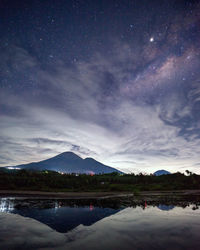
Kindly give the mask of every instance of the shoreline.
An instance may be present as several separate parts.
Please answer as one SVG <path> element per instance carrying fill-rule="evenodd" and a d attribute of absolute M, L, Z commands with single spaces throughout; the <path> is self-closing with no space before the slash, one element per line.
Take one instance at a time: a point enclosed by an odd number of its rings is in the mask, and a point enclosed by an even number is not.
<path fill-rule="evenodd" d="M 117 198 L 124 197 L 133 196 L 133 193 L 129 192 L 54 192 L 34 191 L 24 191 L 4 190 L 0 190 L 0 197 L 9 197 L 7 196 L 18 197 L 36 198 L 57 199 L 94 199 L 113 198 Z"/>
<path fill-rule="evenodd" d="M 200 205 L 200 190 L 189 190 L 167 191 L 146 191 L 136 195 L 132 193 L 128 192 L 67 192 L 69 193 L 52 192 L 28 191 L 0 190 L 0 200 L 10 206 L 9 204 L 11 201 L 12 206 L 17 209 L 28 208 L 53 208 L 65 206 L 74 207 L 91 207 L 98 207 L 118 209 L 122 209 L 128 207 L 133 207 L 140 206 L 144 208 L 148 205 L 157 206 L 161 204 L 184 207 L 188 206 L 193 204 L 193 209 L 198 209 Z"/>
<path fill-rule="evenodd" d="M 138 192 L 140 193 L 136 195 L 132 192 L 54 192 L 34 191 L 30 191 L 10 190 L 0 190 L 0 197 L 6 197 L 10 196 L 15 197 L 39 198 L 54 199 L 60 199 L 58 198 L 65 199 L 99 199 L 127 197 L 150 197 L 169 196 L 200 196 L 200 190 L 180 190 L 158 191 L 144 191 Z"/>

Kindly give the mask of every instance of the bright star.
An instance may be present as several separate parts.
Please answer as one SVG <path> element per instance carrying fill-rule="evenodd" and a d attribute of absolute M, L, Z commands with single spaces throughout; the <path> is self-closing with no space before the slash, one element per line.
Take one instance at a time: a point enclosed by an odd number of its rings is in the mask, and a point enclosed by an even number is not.
<path fill-rule="evenodd" d="M 150 39 L 150 42 L 154 42 L 154 38 L 152 36 Z"/>

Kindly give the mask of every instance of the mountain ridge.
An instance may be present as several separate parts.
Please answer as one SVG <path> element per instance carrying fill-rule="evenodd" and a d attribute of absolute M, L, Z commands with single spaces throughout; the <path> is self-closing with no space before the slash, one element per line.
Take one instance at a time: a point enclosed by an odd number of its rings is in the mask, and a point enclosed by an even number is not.
<path fill-rule="evenodd" d="M 50 170 L 67 173 L 85 173 L 87 174 L 92 173 L 97 174 L 104 173 L 108 173 L 115 172 L 122 173 L 122 172 L 116 169 L 109 166 L 103 164 L 90 157 L 88 157 L 84 159 L 72 152 L 68 151 L 66 151 L 50 158 L 37 162 L 33 162 L 25 164 L 21 164 L 12 167 L 17 168 L 35 170 Z"/>

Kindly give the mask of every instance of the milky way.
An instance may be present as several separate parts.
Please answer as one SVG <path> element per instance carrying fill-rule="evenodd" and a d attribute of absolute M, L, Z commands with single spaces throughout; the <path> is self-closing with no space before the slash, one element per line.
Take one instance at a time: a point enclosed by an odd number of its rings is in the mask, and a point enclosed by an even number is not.
<path fill-rule="evenodd" d="M 173 172 L 189 170 L 200 174 L 200 16 L 200 1 L 147 1 L 87 0 L 69 1 L 24 1 L 20 1 L 1 1 L 0 16 L 0 51 L 1 55 L 0 66 L 0 166 L 14 165 L 45 159 L 65 151 L 72 151 L 83 157 L 92 157 L 106 164 L 126 172 L 142 172 L 151 173 L 158 169 L 165 169 Z"/>

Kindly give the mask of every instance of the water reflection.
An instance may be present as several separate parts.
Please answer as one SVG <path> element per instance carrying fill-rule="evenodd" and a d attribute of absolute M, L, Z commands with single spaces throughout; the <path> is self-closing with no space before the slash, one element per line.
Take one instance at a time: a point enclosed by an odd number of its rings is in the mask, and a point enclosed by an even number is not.
<path fill-rule="evenodd" d="M 41 222 L 49 226 L 53 229 L 61 233 L 65 233 L 81 224 L 87 226 L 89 226 L 98 221 L 106 217 L 116 213 L 120 211 L 121 209 L 104 208 L 95 206 L 91 203 L 86 206 L 78 206 L 76 203 L 72 206 L 65 206 L 62 201 L 52 200 L 33 200 L 27 199 L 1 198 L 0 201 L 0 211 L 9 213 L 18 214 L 22 216 L 31 218 Z"/>
<path fill-rule="evenodd" d="M 78 249 L 82 246 L 87 246 L 87 250 L 94 249 L 92 250 L 101 249 L 154 249 L 200 249 L 200 240 L 199 236 L 200 224 L 200 212 L 197 210 L 193 211 L 191 206 L 184 209 L 180 207 L 176 207 L 172 209 L 167 213 L 163 210 L 159 210 L 155 207 L 149 206 L 145 210 L 141 207 L 131 208 L 127 208 L 117 213 L 100 221 L 88 228 L 79 228 L 67 234 L 73 239 L 69 249 Z M 99 243 L 98 239 L 103 239 L 103 241 Z M 79 235 L 84 235 L 84 237 L 80 237 Z"/>
<path fill-rule="evenodd" d="M 157 206 L 160 210 L 167 211 L 171 210 L 176 206 L 172 205 L 168 205 L 160 204 Z"/>
<path fill-rule="evenodd" d="M 200 211 L 197 204 L 193 203 L 189 204 L 183 203 L 178 203 L 178 206 L 163 203 L 151 205 L 145 201 L 139 206 L 117 209 L 106 207 L 98 207 L 91 202 L 84 206 L 78 202 L 73 201 L 69 207 L 64 201 L 56 200 L 34 200 L 28 199 L 0 198 L 0 249 L 37 249 L 42 248 L 65 249 L 74 250 L 78 249 L 97 250 L 107 249 L 112 250 L 123 249 L 127 250 L 140 249 L 200 249 L 200 239 L 199 235 L 200 227 Z"/>
<path fill-rule="evenodd" d="M 14 198 L 8 198 L 10 199 L 6 198 L 1 198 L 0 201 L 0 212 L 12 212 L 14 209 Z"/>
<path fill-rule="evenodd" d="M 200 249 L 200 240 L 199 236 L 200 224 L 200 210 L 193 210 L 194 204 L 185 208 L 175 207 L 167 212 L 161 210 L 156 207 L 148 205 L 145 209 L 139 206 L 134 208 L 130 207 L 124 209 L 97 221 L 89 226 L 79 225 L 67 233 L 60 233 L 52 229 L 46 225 L 40 222 L 27 217 L 20 216 L 19 214 L 7 213 L 0 213 L 0 249 L 25 249 L 22 247 L 33 249 L 46 248 L 75 250 L 77 249 L 98 250 L 107 249 L 112 250 L 123 249 L 127 250 L 138 249 L 193 249 Z M 66 224 L 67 222 L 63 220 L 66 215 L 66 210 L 58 220 L 60 224 Z M 70 209 L 75 209 L 77 214 L 81 213 L 82 208 L 78 207 L 72 208 Z M 56 212 L 59 210 L 64 211 L 64 207 L 56 208 Z M 90 207 L 84 208 L 90 214 Z M 12 238 L 12 241 L 7 240 Z M 95 213 L 95 206 L 93 210 Z M 42 217 L 42 209 L 41 210 Z"/>

